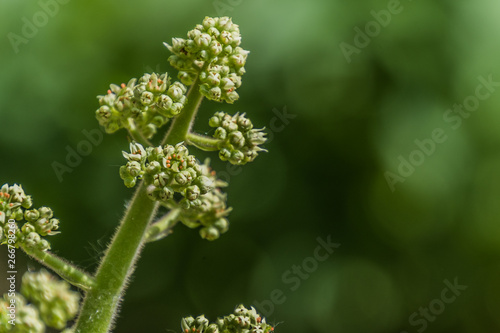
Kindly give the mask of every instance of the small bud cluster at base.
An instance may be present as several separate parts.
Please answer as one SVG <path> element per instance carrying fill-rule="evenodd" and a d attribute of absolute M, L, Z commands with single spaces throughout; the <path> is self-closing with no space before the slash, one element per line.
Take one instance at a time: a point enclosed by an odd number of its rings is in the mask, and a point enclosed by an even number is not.
<path fill-rule="evenodd" d="M 157 129 L 161 127 L 167 123 L 169 119 L 179 114 L 182 110 L 187 101 L 186 95 L 186 87 L 179 82 L 170 83 L 170 78 L 167 73 L 161 74 L 151 73 L 153 74 L 146 74 L 140 78 L 137 84 L 135 78 L 130 80 L 126 85 L 122 82 L 121 86 L 111 84 L 107 94 L 98 96 L 100 107 L 96 112 L 96 117 L 107 133 L 113 133 L 121 128 L 125 128 L 131 130 L 135 125 L 145 138 L 150 138 L 156 133 Z"/>
<path fill-rule="evenodd" d="M 246 72 L 244 67 L 249 52 L 239 47 L 241 43 L 241 37 L 238 25 L 234 24 L 230 18 L 226 17 L 212 18 L 207 16 L 201 25 L 197 25 L 194 29 L 188 32 L 187 39 L 177 38 L 172 38 L 172 45 L 164 44 L 174 54 L 169 57 L 170 64 L 179 71 L 179 78 L 185 85 L 191 85 L 198 74 L 201 81 L 200 92 L 210 100 L 232 103 L 240 97 L 236 91 L 241 85 L 241 76 Z"/>
<path fill-rule="evenodd" d="M 211 160 L 207 159 L 201 166 L 201 173 L 210 180 L 210 184 L 215 184 L 215 187 L 204 195 L 200 196 L 200 204 L 189 207 L 181 206 L 181 210 L 180 219 L 182 223 L 191 228 L 195 228 L 201 226 L 200 232 L 200 236 L 205 239 L 212 241 L 217 239 L 229 229 L 229 222 L 226 217 L 228 216 L 232 209 L 226 205 L 227 199 L 227 195 L 221 191 L 218 187 L 224 187 L 228 184 L 216 179 L 216 173 L 209 166 Z"/>
<path fill-rule="evenodd" d="M 200 164 L 193 155 L 189 155 L 189 150 L 182 144 L 145 148 L 137 143 L 130 143 L 130 153 L 123 152 L 124 157 L 128 160 L 127 164 L 120 168 L 120 176 L 127 187 L 134 187 L 138 179 L 144 179 L 147 186 L 147 192 L 150 199 L 161 202 L 168 207 L 181 209 L 180 219 L 187 227 L 194 228 L 201 226 L 200 233 L 201 237 L 210 240 L 215 240 L 223 233 L 227 231 L 229 223 L 226 218 L 231 209 L 226 207 L 226 196 L 217 188 L 228 185 L 216 179 L 216 172 L 209 167 L 209 160 L 207 159 L 204 164 Z M 174 197 L 176 193 L 180 194 L 180 200 Z"/>
<path fill-rule="evenodd" d="M 252 161 L 257 157 L 260 151 L 268 151 L 258 146 L 264 144 L 267 140 L 263 131 L 265 129 L 253 129 L 253 123 L 243 114 L 236 113 L 233 117 L 223 112 L 218 112 L 209 120 L 209 125 L 216 128 L 213 137 L 222 141 L 218 144 L 220 160 L 228 161 L 232 164 L 238 165 L 242 165 Z"/>
<path fill-rule="evenodd" d="M 218 318 L 215 323 L 211 323 L 202 315 L 196 318 L 190 317 L 183 318 L 181 321 L 182 332 L 185 333 L 268 333 L 274 331 L 274 327 L 266 323 L 266 319 L 260 316 L 253 307 L 246 309 L 243 305 L 239 305 L 235 310 L 234 313 L 222 318 Z"/>
<path fill-rule="evenodd" d="M 26 299 L 20 293 L 6 293 L 0 300 L 0 332 L 5 333 L 14 333 L 18 332 L 35 333 L 45 333 L 45 326 L 40 317 L 38 309 L 32 305 L 27 303 Z"/>
<path fill-rule="evenodd" d="M 28 210 L 32 205 L 31 196 L 26 195 L 22 187 L 16 184 L 10 186 L 7 183 L 0 188 L 0 232 L 0 244 L 9 244 L 16 247 L 25 246 L 38 249 L 44 251 L 50 249 L 50 243 L 41 237 L 58 234 L 59 220 L 54 218 L 52 210 L 47 207 L 41 207 L 38 209 L 32 209 Z M 9 219 L 21 222 L 24 218 L 26 221 L 20 229 L 16 222 L 14 227 L 15 231 L 12 231 L 12 227 L 7 225 Z"/>
<path fill-rule="evenodd" d="M 137 179 L 143 178 L 148 186 L 147 189 L 148 194 L 152 200 L 166 203 L 173 199 L 174 193 L 179 193 L 184 197 L 179 204 L 187 207 L 200 205 L 199 197 L 209 192 L 212 188 L 213 184 L 206 176 L 202 175 L 201 167 L 194 156 L 189 154 L 188 149 L 182 144 L 154 147 L 148 147 L 146 151 L 139 143 L 130 143 L 131 153 L 123 152 L 124 157 L 128 160 L 128 163 L 120 168 L 120 175 L 127 187 L 131 187 L 135 186 Z"/>
<path fill-rule="evenodd" d="M 232 209 L 226 207 L 227 195 L 218 189 L 213 190 L 200 198 L 201 202 L 200 206 L 195 206 L 188 209 L 183 209 L 180 216 L 181 222 L 191 228 L 195 228 L 201 225 L 200 234 L 201 237 L 208 240 L 214 240 L 219 238 L 221 234 L 225 233 L 229 227 L 229 222 L 226 217 L 227 217 Z"/>
<path fill-rule="evenodd" d="M 55 279 L 57 278 L 43 269 L 39 272 L 31 273 L 25 273 L 22 279 L 21 293 L 29 300 L 36 305 L 40 312 L 40 316 L 46 325 L 58 329 L 62 329 L 66 327 L 67 322 L 73 319 L 78 313 L 80 297 L 79 293 L 70 290 L 70 286 L 66 281 Z"/>

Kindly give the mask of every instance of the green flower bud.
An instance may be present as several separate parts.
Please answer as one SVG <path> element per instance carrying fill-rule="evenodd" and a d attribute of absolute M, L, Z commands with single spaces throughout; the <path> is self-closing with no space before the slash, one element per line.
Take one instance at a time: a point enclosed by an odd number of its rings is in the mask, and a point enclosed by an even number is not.
<path fill-rule="evenodd" d="M 42 207 L 38 209 L 41 218 L 52 218 L 53 214 L 53 210 L 47 207 Z"/>
<path fill-rule="evenodd" d="M 205 333 L 219 333 L 219 329 L 217 325 L 215 324 L 210 324 L 206 330 Z"/>
<path fill-rule="evenodd" d="M 171 108 L 171 114 L 174 115 L 178 115 L 182 110 L 184 106 L 184 104 L 180 103 L 173 103 L 172 107 Z"/>
<path fill-rule="evenodd" d="M 209 48 L 210 51 L 213 56 L 217 56 L 218 55 L 222 52 L 223 48 L 220 42 L 216 41 L 212 41 Z"/>
<path fill-rule="evenodd" d="M 228 103 L 233 103 L 237 100 L 239 99 L 239 94 L 235 91 L 228 91 L 226 94 L 225 98 Z"/>
<path fill-rule="evenodd" d="M 182 318 L 181 323 L 181 325 L 183 332 L 189 332 L 191 327 L 192 327 L 195 321 L 196 320 L 192 317 L 185 317 L 187 318 Z"/>
<path fill-rule="evenodd" d="M 129 188 L 131 188 L 135 186 L 136 182 L 136 178 L 125 178 L 124 181 L 125 186 Z"/>
<path fill-rule="evenodd" d="M 191 203 L 188 199 L 184 198 L 179 201 L 179 207 L 185 210 L 189 210 L 191 207 Z M 198 223 L 193 227 L 197 227 L 199 225 Z M 186 224 L 185 222 L 184 224 Z M 189 228 L 189 225 L 188 226 Z"/>
<path fill-rule="evenodd" d="M 224 148 L 219 151 L 219 156 L 222 161 L 226 161 L 230 159 L 231 157 L 231 151 L 225 148 Z"/>
<path fill-rule="evenodd" d="M 151 105 L 153 102 L 155 96 L 152 92 L 148 91 L 146 91 L 142 93 L 141 98 L 141 103 L 144 105 Z"/>
<path fill-rule="evenodd" d="M 215 116 L 214 116 L 210 118 L 209 122 L 209 126 L 212 127 L 219 127 L 221 125 L 221 121 L 219 117 Z"/>
<path fill-rule="evenodd" d="M 186 165 L 190 167 L 192 167 L 198 164 L 195 163 L 197 163 L 196 158 L 192 155 L 190 155 L 186 157 L 185 162 L 186 160 Z"/>
<path fill-rule="evenodd" d="M 186 176 L 185 172 L 181 172 L 177 174 L 176 173 L 175 180 L 176 182 L 181 185 L 186 185 L 184 184 L 188 183 L 188 176 L 191 177 L 191 176 L 188 172 Z"/>
<path fill-rule="evenodd" d="M 199 187 L 201 195 L 202 194 L 203 195 L 213 190 L 214 188 L 214 183 L 209 177 L 203 176 L 201 176 L 196 179 L 195 184 L 196 185 Z"/>
<path fill-rule="evenodd" d="M 158 115 L 160 116 L 156 116 L 151 120 L 151 124 L 157 127 L 161 127 L 163 124 L 167 122 L 167 120 L 164 116 Z"/>
<path fill-rule="evenodd" d="M 194 40 L 197 45 L 202 48 L 207 48 L 210 44 L 212 41 L 212 39 L 210 35 L 205 33 L 203 33 L 198 36 L 195 37 Z"/>
<path fill-rule="evenodd" d="M 173 198 L 174 192 L 170 187 L 163 187 L 160 191 L 159 190 L 158 197 L 160 200 L 165 202 Z"/>
<path fill-rule="evenodd" d="M 41 238 L 39 234 L 35 232 L 30 232 L 24 240 L 24 243 L 27 245 L 25 246 L 36 248 L 39 243 L 41 240 Z"/>
<path fill-rule="evenodd" d="M 239 116 L 237 122 L 238 126 L 241 130 L 246 132 L 247 131 L 251 130 L 253 128 L 253 124 L 252 123 L 249 119 L 245 117 L 245 114 L 243 114 Z"/>
<path fill-rule="evenodd" d="M 29 222 L 35 222 L 40 216 L 40 214 L 38 210 L 34 209 L 30 210 L 27 210 L 24 215 L 25 219 Z"/>
<path fill-rule="evenodd" d="M 240 164 L 244 159 L 245 155 L 240 151 L 235 151 L 233 152 L 232 153 L 230 159 L 229 159 L 232 164 Z"/>
<path fill-rule="evenodd" d="M 207 16 L 207 17 L 204 18 L 203 23 L 203 27 L 206 28 L 214 27 L 216 24 L 217 23 L 215 19 Z"/>
<path fill-rule="evenodd" d="M 32 200 L 31 196 L 27 195 L 29 196 L 26 196 L 22 203 L 22 207 L 26 209 L 30 208 L 32 205 Z"/>
<path fill-rule="evenodd" d="M 221 89 L 219 87 L 215 87 L 210 89 L 203 95 L 209 99 L 217 101 L 219 101 L 222 93 Z"/>
<path fill-rule="evenodd" d="M 236 148 L 238 149 L 243 147 L 245 144 L 245 139 L 241 131 L 234 131 L 230 133 L 228 138 L 230 143 Z"/>
<path fill-rule="evenodd" d="M 158 104 L 161 109 L 167 110 L 171 108 L 173 103 L 172 99 L 169 96 L 165 95 L 162 94 L 160 97 L 159 102 Z"/>
<path fill-rule="evenodd" d="M 33 232 L 36 232 L 36 227 L 29 223 L 26 223 L 22 226 L 21 231 L 24 235 L 28 235 Z"/>
<path fill-rule="evenodd" d="M 215 130 L 214 137 L 219 139 L 224 140 L 227 138 L 227 132 L 223 127 L 219 127 Z"/>
<path fill-rule="evenodd" d="M 200 229 L 200 236 L 204 239 L 211 241 L 218 239 L 220 235 L 219 231 L 214 227 L 205 227 Z"/>
<path fill-rule="evenodd" d="M 195 321 L 195 324 L 198 325 L 198 329 L 203 328 L 205 328 L 209 323 L 208 319 L 206 319 L 204 315 L 201 315 L 197 317 Z"/>
<path fill-rule="evenodd" d="M 260 325 L 256 325 L 258 326 L 254 326 L 252 330 L 249 332 L 254 333 L 264 333 L 264 328 Z"/>
<path fill-rule="evenodd" d="M 38 250 L 45 251 L 51 249 L 50 244 L 47 240 L 43 239 L 41 239 L 37 246 Z"/>
<path fill-rule="evenodd" d="M 185 196 L 188 200 L 192 201 L 198 198 L 200 194 L 200 190 L 198 186 L 196 185 L 191 186 L 187 187 L 185 194 Z"/>
<path fill-rule="evenodd" d="M 227 232 L 227 231 L 229 228 L 229 221 L 225 218 L 220 218 L 214 223 L 214 227 L 216 227 L 221 234 Z"/>
<path fill-rule="evenodd" d="M 246 316 L 248 314 L 249 310 L 245 308 L 243 304 L 241 304 L 237 306 L 234 311 L 234 314 L 238 316 Z"/>
<path fill-rule="evenodd" d="M 149 174 L 155 174 L 159 172 L 161 168 L 161 164 L 160 163 L 156 161 L 153 161 L 149 163 L 146 168 L 146 172 Z"/>
<path fill-rule="evenodd" d="M 248 132 L 247 133 L 247 138 L 253 146 L 256 146 L 265 143 L 267 139 L 265 138 L 266 133 L 262 132 L 262 130 L 252 130 Z"/>
<path fill-rule="evenodd" d="M 182 86 L 178 83 L 170 86 L 167 93 L 172 99 L 176 101 L 181 99 L 184 95 L 185 91 L 185 88 L 183 89 L 184 86 Z"/>
<path fill-rule="evenodd" d="M 232 119 L 224 119 L 222 122 L 222 127 L 228 131 L 230 132 L 238 130 L 238 126 L 234 120 Z"/>
<path fill-rule="evenodd" d="M 140 176 L 142 172 L 142 167 L 140 163 L 135 161 L 131 161 L 133 162 L 128 162 L 126 166 L 126 171 L 129 176 L 134 178 Z"/>
<path fill-rule="evenodd" d="M 18 208 L 12 209 L 11 212 L 11 218 L 17 220 L 22 220 L 24 215 L 22 210 L 19 206 Z"/>
<path fill-rule="evenodd" d="M 162 172 L 161 173 L 155 174 L 153 178 L 153 184 L 157 187 L 162 187 L 166 186 L 169 181 L 170 180 L 168 175 L 166 173 Z"/>

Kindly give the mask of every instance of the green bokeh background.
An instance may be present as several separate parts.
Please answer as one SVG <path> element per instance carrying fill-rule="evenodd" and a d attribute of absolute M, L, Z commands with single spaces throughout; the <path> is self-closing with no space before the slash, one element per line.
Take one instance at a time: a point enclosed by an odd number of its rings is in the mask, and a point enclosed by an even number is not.
<path fill-rule="evenodd" d="M 65 163 L 67 147 L 75 148 L 85 138 L 81 131 L 99 128 L 94 116 L 97 105 L 96 95 L 105 93 L 110 83 L 120 83 L 149 71 L 173 71 L 167 61 L 168 53 L 162 42 L 183 36 L 206 16 L 229 15 L 241 28 L 244 48 L 250 50 L 239 101 L 232 105 L 204 101 L 195 129 L 208 133 L 207 118 L 216 111 L 246 112 L 257 126 L 270 127 L 277 110 L 296 116 L 273 134 L 266 153 L 231 177 L 228 195 L 233 208 L 230 231 L 214 243 L 200 239 L 197 233 L 179 224 L 170 238 L 146 246 L 125 298 L 115 332 L 180 332 L 180 317 L 204 313 L 210 319 L 229 313 L 239 302 L 249 305 L 269 300 L 273 289 L 283 290 L 285 302 L 277 304 L 267 320 L 278 324 L 277 332 L 351 333 L 364 332 L 417 332 L 424 324 L 409 323 L 410 316 L 440 299 L 447 279 L 469 287 L 424 328 L 426 332 L 500 332 L 500 203 L 500 91 L 494 91 L 455 129 L 443 117 L 446 111 L 475 93 L 481 76 L 500 83 L 499 2 L 495 0 L 400 1 L 400 11 L 347 61 L 339 45 L 343 42 L 354 45 L 356 31 L 375 19 L 370 11 L 388 10 L 388 1 L 312 0 L 308 1 L 260 0 L 67 1 L 16 53 L 7 36 L 11 32 L 22 35 L 23 17 L 30 21 L 43 9 L 38 1 L 2 0 L 0 27 L 0 182 L 20 183 L 34 198 L 34 206 L 49 205 L 61 221 L 62 234 L 50 240 L 54 252 L 93 272 L 133 191 L 124 187 L 117 170 L 124 161 L 120 152 L 128 147 L 126 133 L 110 134 L 59 183 L 51 163 Z M 448 138 L 391 191 L 384 173 L 398 173 L 399 155 L 407 160 L 418 148 L 414 140 L 426 140 L 440 127 Z M 318 237 L 330 238 L 341 246 L 293 291 L 282 275 L 314 255 Z M 19 253 L 18 270 L 38 267 Z M 214 165 L 221 171 L 228 167 L 213 156 Z M 201 159 L 209 154 L 195 152 Z"/>

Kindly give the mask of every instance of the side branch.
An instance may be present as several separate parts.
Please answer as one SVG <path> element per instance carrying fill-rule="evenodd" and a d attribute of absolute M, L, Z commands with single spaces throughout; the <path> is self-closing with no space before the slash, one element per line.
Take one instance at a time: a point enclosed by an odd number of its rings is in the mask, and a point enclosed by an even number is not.
<path fill-rule="evenodd" d="M 199 77 L 194 81 L 189 91 L 187 96 L 188 100 L 185 106 L 180 114 L 175 118 L 171 125 L 169 130 L 162 141 L 162 145 L 166 144 L 170 144 L 174 145 L 181 142 L 185 141 L 187 135 L 190 131 L 195 117 L 199 107 L 203 99 L 203 96 L 200 92 L 200 82 Z"/>
<path fill-rule="evenodd" d="M 223 142 L 222 140 L 214 138 L 191 132 L 187 134 L 186 139 L 187 143 L 193 145 L 198 148 L 205 151 L 215 151 L 219 150 L 219 144 Z"/>
<path fill-rule="evenodd" d="M 21 246 L 23 251 L 47 267 L 51 269 L 61 277 L 71 284 L 86 291 L 90 290 L 91 288 L 95 286 L 95 279 L 90 275 L 71 264 L 51 253 L 46 251 L 43 251 L 25 246 Z"/>

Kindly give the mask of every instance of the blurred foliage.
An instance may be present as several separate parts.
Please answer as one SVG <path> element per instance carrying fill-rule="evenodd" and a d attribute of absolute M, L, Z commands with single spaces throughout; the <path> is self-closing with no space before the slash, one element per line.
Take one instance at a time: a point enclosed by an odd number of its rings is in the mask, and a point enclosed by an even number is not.
<path fill-rule="evenodd" d="M 474 93 L 480 76 L 500 82 L 499 2 L 493 0 L 461 1 L 401 1 L 402 10 L 348 63 L 339 45 L 343 42 L 353 45 L 357 26 L 361 29 L 374 18 L 371 12 L 388 9 L 388 1 L 364 1 L 316 0 L 296 2 L 282 0 L 202 1 L 68 1 L 15 54 L 7 33 L 21 34 L 25 18 L 30 21 L 41 9 L 39 1 L 3 0 L 0 4 L 1 58 L 0 97 L 0 173 L 2 183 L 21 183 L 34 200 L 34 206 L 49 205 L 61 221 L 62 236 L 52 239 L 52 250 L 93 272 L 133 190 L 125 189 L 117 173 L 128 145 L 124 132 L 106 136 L 60 183 L 52 167 L 54 160 L 64 164 L 68 146 L 74 149 L 85 138 L 81 131 L 99 128 L 93 113 L 98 106 L 95 96 L 106 91 L 109 84 L 125 82 L 146 72 L 172 70 L 167 63 L 168 52 L 161 42 L 183 36 L 207 15 L 218 15 L 215 3 L 234 3 L 224 13 L 240 25 L 244 48 L 251 51 L 238 102 L 232 105 L 204 101 L 196 128 L 201 132 L 209 132 L 208 119 L 216 111 L 247 112 L 256 127 L 270 127 L 276 111 L 285 108 L 295 116 L 282 130 L 273 132 L 268 152 L 230 177 L 229 204 L 234 207 L 229 232 L 215 242 L 200 240 L 198 234 L 179 225 L 171 237 L 146 247 L 124 301 L 116 332 L 146 332 L 179 331 L 181 317 L 204 312 L 210 320 L 233 309 L 240 302 L 248 306 L 268 299 L 275 288 L 284 292 L 269 319 L 282 332 L 415 332 L 423 326 L 409 323 L 410 316 L 440 297 L 447 278 L 469 287 L 425 328 L 429 332 L 494 332 L 500 330 L 499 309 L 500 199 L 500 91 L 493 92 L 455 131 L 443 118 L 445 111 Z M 400 155 L 406 159 L 418 148 L 414 141 L 428 139 L 435 128 L 441 128 L 448 137 L 392 192 L 385 179 L 386 171 L 397 173 Z M 286 272 L 314 255 L 318 237 L 328 238 L 342 245 L 303 280 L 295 291 L 282 277 Z M 37 265 L 19 255 L 18 270 Z M 228 167 L 213 156 L 214 165 L 221 171 Z"/>

